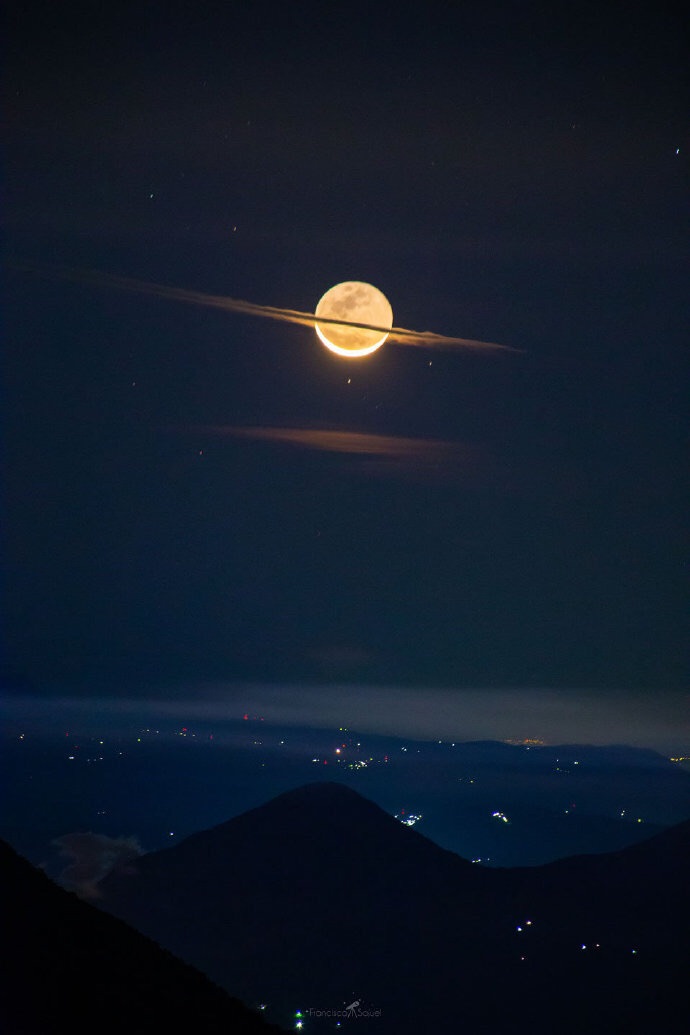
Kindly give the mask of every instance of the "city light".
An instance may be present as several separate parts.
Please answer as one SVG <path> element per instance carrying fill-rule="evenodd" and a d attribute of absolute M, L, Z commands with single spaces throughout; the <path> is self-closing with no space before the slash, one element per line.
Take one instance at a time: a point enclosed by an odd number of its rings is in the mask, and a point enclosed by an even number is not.
<path fill-rule="evenodd" d="M 395 818 L 405 825 L 411 827 L 423 819 L 422 814 L 418 814 L 410 813 L 406 814 L 404 809 L 400 814 L 396 814 Z"/>

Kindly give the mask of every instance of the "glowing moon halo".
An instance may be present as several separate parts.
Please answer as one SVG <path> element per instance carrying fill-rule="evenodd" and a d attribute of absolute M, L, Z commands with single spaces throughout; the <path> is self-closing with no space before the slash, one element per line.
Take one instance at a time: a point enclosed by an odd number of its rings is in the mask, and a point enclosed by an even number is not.
<path fill-rule="evenodd" d="M 391 328 L 393 321 L 392 309 L 385 295 L 371 284 L 357 281 L 347 281 L 338 284 L 328 290 L 319 301 L 315 313 L 316 321 L 314 325 L 318 337 L 329 350 L 342 357 L 355 358 L 369 355 L 378 349 L 387 339 L 389 331 L 382 333 L 381 328 Z M 319 325 L 318 317 L 327 320 L 342 320 L 366 326 L 347 326 L 329 323 Z"/>

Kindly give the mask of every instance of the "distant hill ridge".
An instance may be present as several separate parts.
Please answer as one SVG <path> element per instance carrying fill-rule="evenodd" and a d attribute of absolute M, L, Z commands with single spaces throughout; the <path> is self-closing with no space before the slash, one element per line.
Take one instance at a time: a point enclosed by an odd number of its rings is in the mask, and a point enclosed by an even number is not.
<path fill-rule="evenodd" d="M 4 1035 L 50 1035 L 68 1031 L 76 1035 L 97 1032 L 103 1035 L 187 1030 L 204 1035 L 279 1035 L 284 1029 L 265 1023 L 261 1017 L 214 985 L 203 975 L 116 918 L 98 910 L 59 887 L 0 840 L 3 906 L 2 911 L 3 958 L 0 1027 Z"/>
<path fill-rule="evenodd" d="M 407 856 L 425 852 L 453 867 L 473 868 L 456 854 L 441 848 L 417 831 L 410 830 L 376 804 L 345 785 L 334 782 L 310 783 L 284 793 L 267 802 L 213 828 L 190 835 L 174 847 L 151 853 L 138 860 L 138 864 L 149 865 L 143 860 L 160 857 L 181 859 L 210 847 L 214 850 L 202 865 L 214 867 L 214 856 L 230 846 L 235 853 L 256 853 L 258 838 L 263 846 L 282 844 L 286 850 L 299 844 L 301 839 L 318 842 L 323 852 L 335 848 L 335 858 L 339 857 L 347 846 L 357 842 L 360 855 L 373 855 L 378 852 L 392 853 L 403 848 Z M 308 865 L 308 860 L 300 859 L 300 865 Z"/>

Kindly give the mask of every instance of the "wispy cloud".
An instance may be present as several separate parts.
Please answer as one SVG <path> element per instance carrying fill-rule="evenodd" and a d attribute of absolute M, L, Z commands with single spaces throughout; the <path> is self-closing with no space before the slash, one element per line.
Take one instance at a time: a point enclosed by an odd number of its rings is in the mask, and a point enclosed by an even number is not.
<path fill-rule="evenodd" d="M 436 461 L 445 456 L 473 456 L 473 449 L 450 441 L 406 437 L 340 430 L 258 426 L 221 426 L 210 430 L 230 436 L 290 444 L 320 451 L 395 458 L 418 458 L 423 460 Z"/>
<path fill-rule="evenodd" d="M 165 719 L 169 722 L 211 724 L 216 742 L 221 740 L 227 723 L 229 734 L 245 712 L 263 716 L 268 723 L 325 728 L 345 726 L 358 731 L 419 739 L 450 739 L 460 741 L 537 737 L 550 744 L 625 744 L 656 749 L 664 753 L 686 754 L 690 748 L 690 727 L 687 694 L 662 690 L 653 693 L 580 688 L 517 687 L 505 688 L 446 688 L 356 684 L 243 684 L 229 683 L 160 686 L 155 697 L 142 686 L 139 698 L 104 694 L 82 697 L 0 699 L 0 712 L 9 733 L 17 729 L 60 730 L 66 721 L 83 733 L 102 733 L 105 723 L 114 731 Z M 97 844 L 71 842 L 72 848 L 99 848 Z"/>
<path fill-rule="evenodd" d="M 307 450 L 345 455 L 367 461 L 360 469 L 373 474 L 394 474 L 432 477 L 437 480 L 452 479 L 458 475 L 480 470 L 488 459 L 481 447 L 440 439 L 430 439 L 343 430 L 292 427 L 219 425 L 196 428 L 192 430 L 208 435 L 284 445 Z"/>
<path fill-rule="evenodd" d="M 61 855 L 69 861 L 62 871 L 59 878 L 61 884 L 84 898 L 91 899 L 101 897 L 96 884 L 116 867 L 130 862 L 143 853 L 142 847 L 135 837 L 121 837 L 115 838 L 89 832 L 74 832 L 54 839 L 52 843 L 60 850 Z"/>
<path fill-rule="evenodd" d="M 13 268 L 71 281 L 150 295 L 175 301 L 306 326 L 314 328 L 315 314 L 292 309 L 254 303 L 226 296 L 216 295 L 95 271 L 35 264 L 12 263 Z M 385 327 L 319 316 L 319 323 L 388 333 L 388 341 L 403 345 L 414 345 L 429 348 L 434 347 L 515 352 L 519 351 L 508 346 L 428 331 L 416 331 L 400 327 Z"/>

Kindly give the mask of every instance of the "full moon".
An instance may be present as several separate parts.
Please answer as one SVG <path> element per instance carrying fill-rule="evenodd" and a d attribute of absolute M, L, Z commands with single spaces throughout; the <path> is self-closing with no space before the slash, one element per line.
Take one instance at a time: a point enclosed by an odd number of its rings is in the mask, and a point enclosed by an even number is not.
<path fill-rule="evenodd" d="M 394 319 L 389 301 L 382 292 L 370 284 L 356 281 L 346 281 L 338 284 L 328 290 L 319 301 L 315 313 L 316 321 L 314 326 L 317 334 L 327 348 L 338 355 L 350 358 L 366 356 L 377 350 L 385 342 L 389 331 L 382 332 L 380 328 L 391 328 Z M 342 320 L 357 324 L 371 325 L 354 327 L 331 324 L 319 324 L 318 317 L 331 320 Z"/>

